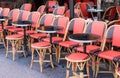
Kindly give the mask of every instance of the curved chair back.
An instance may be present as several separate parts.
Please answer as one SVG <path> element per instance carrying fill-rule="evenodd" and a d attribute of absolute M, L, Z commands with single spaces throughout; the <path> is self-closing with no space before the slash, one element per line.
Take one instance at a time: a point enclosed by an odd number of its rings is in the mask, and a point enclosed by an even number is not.
<path fill-rule="evenodd" d="M 0 16 L 8 16 L 9 12 L 10 12 L 10 8 L 3 8 L 0 14 Z"/>
<path fill-rule="evenodd" d="M 61 16 L 57 16 L 59 17 L 56 17 L 53 23 L 53 25 L 62 27 L 63 29 L 57 33 L 64 34 L 66 29 L 66 28 L 69 21 L 69 18 L 67 17 Z"/>
<path fill-rule="evenodd" d="M 103 15 L 102 19 L 104 20 L 108 19 L 106 20 L 111 21 L 115 19 L 116 13 L 116 7 L 114 6 L 110 6 L 112 7 L 107 8 Z"/>
<path fill-rule="evenodd" d="M 86 32 L 89 33 L 95 34 L 100 36 L 102 38 L 99 38 L 103 40 L 104 34 L 107 28 L 107 24 L 105 22 L 101 21 L 94 21 L 88 25 L 86 29 Z"/>
<path fill-rule="evenodd" d="M 36 28 L 39 27 L 40 14 L 41 13 L 37 12 L 33 11 L 35 12 L 31 12 L 28 18 L 28 20 L 32 22 L 32 26 L 31 24 L 32 28 Z"/>
<path fill-rule="evenodd" d="M 28 20 L 28 17 L 30 13 L 29 11 L 21 10 L 20 9 L 20 13 L 18 19 L 21 20 Z"/>
<path fill-rule="evenodd" d="M 111 39 L 112 43 L 112 46 L 120 47 L 120 35 L 118 35 L 120 32 L 120 25 L 114 25 L 110 26 L 107 30 L 105 34 L 105 37 L 102 49 L 106 48 L 105 47 L 106 41 L 107 39 Z M 110 48 L 113 49 L 113 47 Z"/>
<path fill-rule="evenodd" d="M 40 25 L 47 26 L 53 25 L 52 24 L 55 17 L 53 14 L 45 14 L 41 16 L 40 21 Z"/>
<path fill-rule="evenodd" d="M 31 3 L 25 3 L 20 7 L 20 11 L 21 10 L 31 11 L 32 5 Z"/>
<path fill-rule="evenodd" d="M 42 15 L 44 13 L 46 6 L 44 5 L 43 5 L 39 6 L 39 8 L 37 9 L 37 13 L 38 12 Z"/>
<path fill-rule="evenodd" d="M 56 7 L 53 12 L 54 15 L 64 15 L 65 11 L 65 7 L 63 6 L 61 7 Z"/>
<path fill-rule="evenodd" d="M 87 12 L 87 9 L 91 8 L 90 7 L 88 3 L 81 3 L 79 4 L 80 10 L 80 14 L 82 18 L 87 19 L 88 18 L 92 18 L 93 20 L 93 13 L 91 12 Z"/>
<path fill-rule="evenodd" d="M 86 24 L 85 20 L 81 18 L 75 18 L 71 20 L 68 25 L 69 25 L 69 31 L 72 31 L 74 35 L 75 34 L 78 33 L 83 33 L 85 28 Z"/>
<path fill-rule="evenodd" d="M 20 13 L 20 10 L 18 9 L 14 9 L 10 11 L 8 16 L 11 18 L 9 19 L 13 21 L 11 22 L 14 22 L 18 20 L 18 17 Z"/>

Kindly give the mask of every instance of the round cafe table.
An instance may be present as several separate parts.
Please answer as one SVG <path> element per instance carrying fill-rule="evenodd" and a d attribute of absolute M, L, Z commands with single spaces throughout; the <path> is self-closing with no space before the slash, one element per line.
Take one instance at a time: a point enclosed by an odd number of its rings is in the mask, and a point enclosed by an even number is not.
<path fill-rule="evenodd" d="M 2 25 L 3 34 L 4 46 L 6 45 L 6 39 L 5 41 L 6 33 L 6 32 L 4 28 L 4 22 L 9 18 L 5 16 L 0 16 L 0 21 Z"/>
<path fill-rule="evenodd" d="M 62 27 L 56 26 L 41 26 L 37 31 L 39 32 L 46 33 L 50 34 L 50 42 L 52 45 L 52 34 L 56 33 L 61 30 L 62 30 Z"/>
<path fill-rule="evenodd" d="M 13 26 L 22 27 L 24 28 L 24 50 L 27 51 L 27 40 L 26 31 L 26 27 L 30 26 L 32 23 L 31 21 L 22 21 L 20 20 L 12 23 Z"/>
<path fill-rule="evenodd" d="M 95 34 L 85 33 L 81 33 L 79 34 L 73 34 L 69 36 L 69 40 L 76 42 L 83 43 L 84 53 L 86 53 L 86 47 L 87 43 L 95 42 L 96 40 L 100 39 L 100 36 L 99 36 Z"/>

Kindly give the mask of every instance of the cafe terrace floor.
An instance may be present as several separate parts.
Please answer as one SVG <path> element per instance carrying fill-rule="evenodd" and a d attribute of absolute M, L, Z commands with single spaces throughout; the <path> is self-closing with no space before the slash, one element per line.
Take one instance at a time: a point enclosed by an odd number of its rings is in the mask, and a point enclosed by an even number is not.
<path fill-rule="evenodd" d="M 48 64 L 50 63 L 45 63 L 43 66 L 43 70 L 42 74 L 40 71 L 39 73 L 39 63 L 35 63 L 34 62 L 33 67 L 34 68 L 30 69 L 30 64 L 31 56 L 26 57 L 28 58 L 20 57 L 23 55 L 21 54 L 16 54 L 16 60 L 14 61 L 12 60 L 12 56 L 11 52 L 8 56 L 10 57 L 6 58 L 5 55 L 5 50 L 2 46 L 2 49 L 0 46 L 0 78 L 65 78 L 66 72 L 65 74 L 66 68 L 66 61 L 64 60 L 59 63 L 61 64 L 57 64 L 57 62 L 55 62 L 55 57 L 52 59 L 54 59 L 55 67 L 53 70 L 50 65 Z M 114 78 L 112 74 L 99 74 L 98 78 Z M 90 68 L 90 78 L 94 78 L 93 77 L 91 69 L 91 66 Z M 104 68 L 104 66 L 101 67 Z"/>

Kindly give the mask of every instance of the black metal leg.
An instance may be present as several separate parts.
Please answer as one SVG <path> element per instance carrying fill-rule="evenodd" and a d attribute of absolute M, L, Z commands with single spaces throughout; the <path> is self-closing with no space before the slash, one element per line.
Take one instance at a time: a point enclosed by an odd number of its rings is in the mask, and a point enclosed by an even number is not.
<path fill-rule="evenodd" d="M 85 52 L 86 54 L 86 47 L 87 43 L 83 43 L 84 54 Z"/>
<path fill-rule="evenodd" d="M 27 43 L 26 32 L 26 28 L 24 26 L 24 49 L 26 53 L 27 51 Z"/>

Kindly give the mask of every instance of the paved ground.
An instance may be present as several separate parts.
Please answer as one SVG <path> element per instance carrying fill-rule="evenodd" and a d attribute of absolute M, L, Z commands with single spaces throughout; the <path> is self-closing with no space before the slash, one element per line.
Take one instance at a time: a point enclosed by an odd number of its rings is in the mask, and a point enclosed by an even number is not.
<path fill-rule="evenodd" d="M 56 65 L 54 69 L 51 68 L 50 65 L 45 63 L 44 65 L 43 72 L 44 73 L 40 73 L 39 70 L 39 65 L 38 63 L 34 63 L 33 68 L 34 69 L 30 69 L 30 62 L 31 58 L 30 56 L 26 58 L 24 58 L 20 56 L 22 54 L 17 54 L 16 57 L 16 61 L 12 61 L 12 56 L 10 53 L 8 58 L 5 57 L 5 50 L 6 49 L 2 48 L 0 50 L 0 78 L 65 78 L 65 74 L 66 66 L 65 61 L 63 61 L 59 64 L 58 64 L 55 62 Z M 97 78 L 112 78 L 114 77 L 110 74 L 99 74 L 99 77 Z M 93 78 L 91 69 L 90 72 L 90 78 Z M 17 58 L 18 57 L 20 58 Z M 54 59 L 55 61 L 55 58 Z"/>

